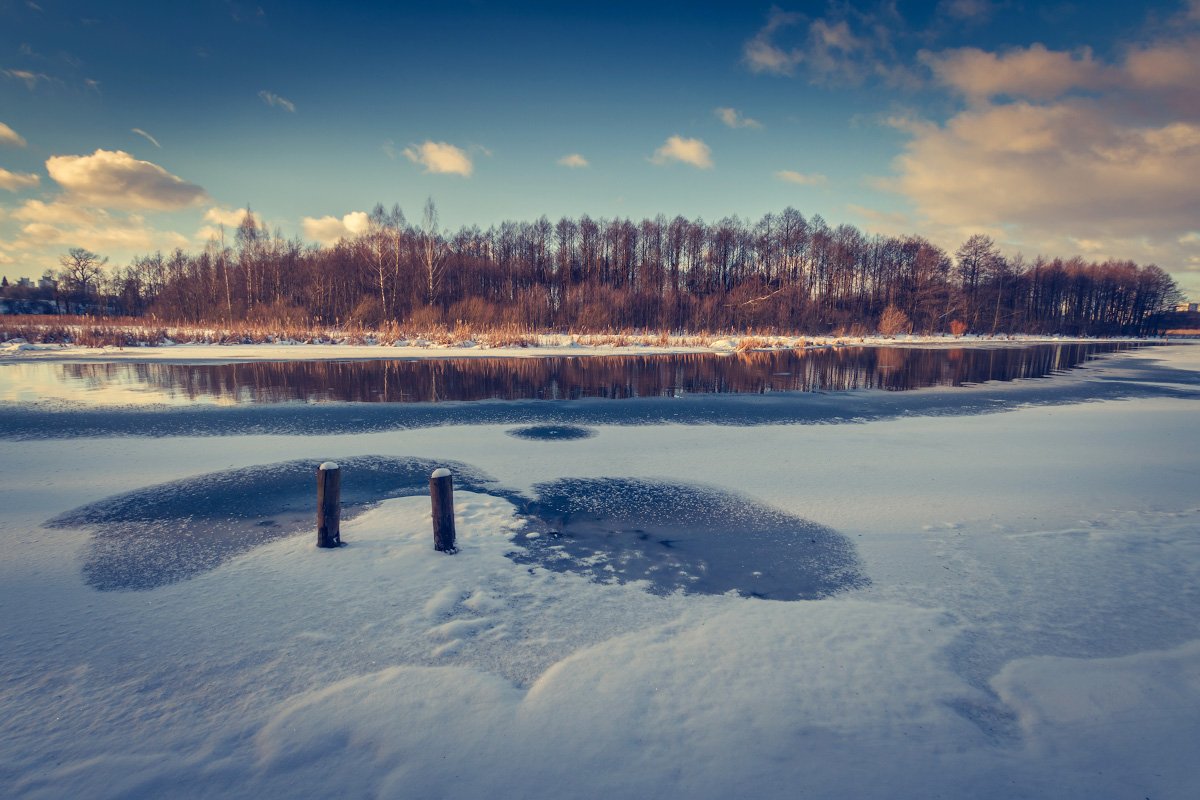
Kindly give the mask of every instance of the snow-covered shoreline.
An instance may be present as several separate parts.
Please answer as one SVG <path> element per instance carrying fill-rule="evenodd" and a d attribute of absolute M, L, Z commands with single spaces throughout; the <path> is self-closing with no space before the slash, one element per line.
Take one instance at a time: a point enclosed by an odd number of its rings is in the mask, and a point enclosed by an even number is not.
<path fill-rule="evenodd" d="M 769 349 L 804 349 L 838 347 L 993 348 L 1026 346 L 1039 343 L 1162 342 L 1167 340 L 1136 338 L 1098 338 L 1029 335 L 991 336 L 803 337 L 730 336 L 714 339 L 703 345 L 682 343 L 655 344 L 657 337 L 633 338 L 625 344 L 591 344 L 588 337 L 544 335 L 538 338 L 536 345 L 488 347 L 470 340 L 450 346 L 423 340 L 404 344 L 354 344 L 334 342 L 318 344 L 296 342 L 203 344 L 185 343 L 130 347 L 92 347 L 77 345 L 29 343 L 19 339 L 0 344 L 0 364 L 39 361 L 84 362 L 242 363 L 260 361 L 321 360 L 394 360 L 472 358 L 521 358 L 698 354 L 728 354 L 746 350 Z M 695 337 L 680 337 L 683 342 Z"/>

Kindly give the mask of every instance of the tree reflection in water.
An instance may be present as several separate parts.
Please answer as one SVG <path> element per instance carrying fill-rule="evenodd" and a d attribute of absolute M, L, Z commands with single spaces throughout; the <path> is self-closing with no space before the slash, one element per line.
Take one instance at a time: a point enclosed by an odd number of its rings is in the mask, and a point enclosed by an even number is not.
<path fill-rule="evenodd" d="M 413 403 L 451 401 L 661 397 L 711 393 L 750 393 L 879 390 L 895 391 L 1044 377 L 1076 366 L 1097 355 L 1136 346 L 1124 343 L 1079 343 L 986 348 L 947 348 L 853 347 L 745 352 L 728 355 L 702 354 L 522 358 L 486 357 L 417 360 L 305 361 L 216 364 L 123 363 L 54 365 L 62 382 L 78 386 L 82 392 L 114 386 L 155 388 L 176 401 L 208 400 L 228 403 L 353 402 Z"/>

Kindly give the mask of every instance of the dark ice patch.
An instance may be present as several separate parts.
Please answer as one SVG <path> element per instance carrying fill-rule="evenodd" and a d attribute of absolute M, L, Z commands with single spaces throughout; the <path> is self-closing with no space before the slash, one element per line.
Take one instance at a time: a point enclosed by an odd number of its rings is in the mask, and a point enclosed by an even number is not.
<path fill-rule="evenodd" d="M 566 479 L 536 486 L 537 500 L 527 508 L 534 521 L 528 535 L 517 537 L 524 550 L 511 556 L 520 563 L 536 563 L 551 569 L 585 574 L 602 581 L 648 581 L 652 592 L 665 595 L 673 592 L 722 594 L 733 591 L 745 596 L 782 600 L 816 599 L 868 584 L 851 541 L 832 529 L 755 502 L 743 496 L 699 486 L 642 480 L 615 479 Z"/>
<path fill-rule="evenodd" d="M 315 532 L 315 477 L 319 459 L 256 466 L 206 474 L 141 489 L 75 509 L 45 523 L 51 527 L 83 527 L 95 530 L 86 550 L 83 572 L 87 584 L 101 590 L 127 589 L 146 590 L 180 581 L 207 571 L 259 545 L 309 529 Z M 336 460 L 342 469 L 341 494 L 344 521 L 364 509 L 366 505 L 388 498 L 427 494 L 432 470 L 445 466 L 453 471 L 456 487 L 468 491 L 489 491 L 493 482 L 479 471 L 460 463 L 420 459 L 366 456 Z"/>
<path fill-rule="evenodd" d="M 505 432 L 510 435 L 518 438 L 543 441 L 562 441 L 589 438 L 595 435 L 595 431 L 583 426 L 565 425 L 534 425 L 515 428 Z"/>

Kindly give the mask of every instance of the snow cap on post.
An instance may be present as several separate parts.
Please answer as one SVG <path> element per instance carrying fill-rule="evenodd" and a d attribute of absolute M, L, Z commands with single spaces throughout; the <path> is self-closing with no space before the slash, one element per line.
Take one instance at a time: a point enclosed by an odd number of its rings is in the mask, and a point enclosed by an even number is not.
<path fill-rule="evenodd" d="M 451 471 L 447 468 L 439 468 L 432 473 L 431 478 L 436 479 L 447 477 L 451 476 Z"/>
<path fill-rule="evenodd" d="M 320 464 L 319 469 L 327 471 L 331 470 L 335 470 L 339 469 L 339 465 L 335 462 L 331 461 L 327 461 Z"/>

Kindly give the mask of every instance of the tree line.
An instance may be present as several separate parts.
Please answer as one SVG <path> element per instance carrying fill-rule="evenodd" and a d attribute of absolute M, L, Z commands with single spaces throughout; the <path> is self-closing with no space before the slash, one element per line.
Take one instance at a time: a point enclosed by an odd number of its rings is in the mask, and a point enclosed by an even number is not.
<path fill-rule="evenodd" d="M 539 220 L 442 231 L 434 204 L 428 201 L 419 222 L 410 223 L 399 208 L 374 207 L 365 230 L 324 247 L 267 231 L 249 210 L 227 240 L 224 231 L 199 252 L 153 253 L 107 273 L 98 255 L 76 248 L 63 258 L 63 268 L 26 294 L 53 291 L 60 304 L 181 323 L 230 324 L 246 321 L 280 324 L 377 327 L 393 323 L 414 327 L 447 325 L 589 332 L 642 330 L 830 333 L 891 332 L 1058 333 L 1070 335 L 1130 335 L 1151 333 L 1181 296 L 1171 276 L 1155 265 L 1140 266 L 1130 261 L 1005 257 L 989 236 L 973 235 L 952 254 L 919 236 L 868 235 L 848 224 L 831 227 L 818 215 L 807 218 L 791 207 L 751 223 L 732 216 L 710 223 L 681 217 Z"/>

